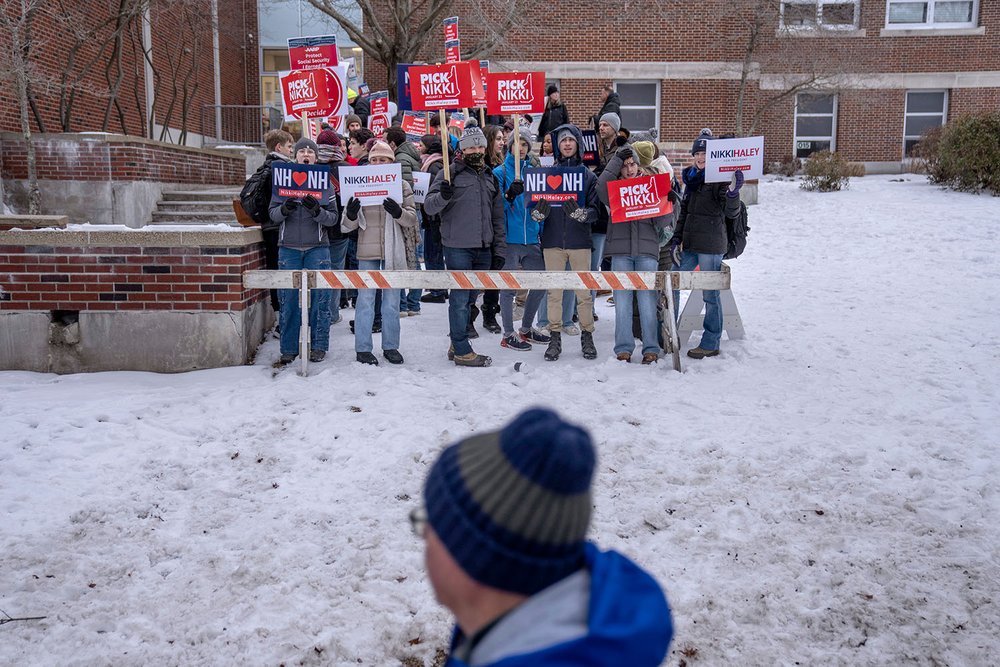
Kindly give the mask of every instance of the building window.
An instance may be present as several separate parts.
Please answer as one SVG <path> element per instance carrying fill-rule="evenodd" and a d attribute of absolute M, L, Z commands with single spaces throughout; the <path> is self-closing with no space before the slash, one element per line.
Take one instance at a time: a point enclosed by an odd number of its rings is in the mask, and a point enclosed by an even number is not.
<path fill-rule="evenodd" d="M 947 91 L 907 91 L 906 98 L 904 120 L 904 157 L 910 157 L 914 147 L 927 131 L 941 126 L 946 122 L 947 114 Z"/>
<path fill-rule="evenodd" d="M 620 115 L 623 127 L 633 132 L 638 131 L 646 131 L 659 128 L 659 114 L 660 86 L 659 82 L 633 82 L 615 82 L 615 91 L 620 95 Z"/>
<path fill-rule="evenodd" d="M 905 29 L 936 28 L 963 28 L 976 27 L 979 0 L 887 0 L 886 27 Z"/>
<path fill-rule="evenodd" d="M 796 95 L 794 120 L 795 128 L 795 158 L 806 158 L 816 152 L 825 150 L 836 151 L 837 96 L 833 94 L 809 93 L 800 93 Z"/>
<path fill-rule="evenodd" d="M 859 22 L 859 8 L 860 0 L 781 0 L 781 27 L 795 29 L 803 28 L 848 29 L 857 29 Z"/>

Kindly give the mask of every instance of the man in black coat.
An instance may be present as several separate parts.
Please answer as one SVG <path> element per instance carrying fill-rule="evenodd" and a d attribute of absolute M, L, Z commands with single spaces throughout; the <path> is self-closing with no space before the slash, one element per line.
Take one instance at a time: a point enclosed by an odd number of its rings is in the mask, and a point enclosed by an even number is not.
<path fill-rule="evenodd" d="M 595 130 L 599 130 L 598 126 L 601 118 L 606 114 L 612 113 L 620 116 L 620 97 L 611 84 L 604 84 L 601 89 L 601 98 L 602 106 L 598 113 L 591 117 L 591 123 Z"/>

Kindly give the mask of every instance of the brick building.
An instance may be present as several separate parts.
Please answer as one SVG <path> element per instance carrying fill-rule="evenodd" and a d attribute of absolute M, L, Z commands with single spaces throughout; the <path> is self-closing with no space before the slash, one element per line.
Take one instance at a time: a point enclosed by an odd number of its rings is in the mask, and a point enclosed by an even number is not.
<path fill-rule="evenodd" d="M 492 70 L 545 71 L 548 79 L 558 84 L 573 121 L 585 125 L 600 107 L 599 86 L 611 82 L 622 98 L 624 123 L 633 129 L 658 128 L 660 141 L 683 151 L 702 127 L 712 127 L 716 133 L 736 132 L 737 106 L 744 73 L 743 134 L 764 133 L 768 162 L 803 157 L 823 148 L 833 148 L 854 161 L 864 161 L 870 172 L 898 170 L 923 131 L 965 113 L 1000 110 L 1000 2 L 991 0 L 704 0 L 697 3 L 612 1 L 582 7 L 579 3 L 558 0 L 526 6 L 522 28 L 511 31 L 490 58 Z M 374 90 L 386 85 L 385 69 L 369 60 L 364 74 Z M 464 45 L 479 38 L 473 21 L 464 19 L 459 31 Z M 444 48 L 435 38 L 424 59 L 441 60 Z M 754 28 L 758 29 L 756 45 L 748 49 Z"/>

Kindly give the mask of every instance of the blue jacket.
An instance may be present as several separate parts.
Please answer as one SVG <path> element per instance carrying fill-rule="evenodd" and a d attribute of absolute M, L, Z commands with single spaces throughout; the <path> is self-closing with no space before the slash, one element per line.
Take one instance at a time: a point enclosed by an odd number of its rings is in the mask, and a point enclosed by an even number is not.
<path fill-rule="evenodd" d="M 580 207 L 587 211 L 586 221 L 582 223 L 568 217 L 561 206 L 552 208 L 551 213 L 545 221 L 541 239 L 542 248 L 583 249 L 592 249 L 592 227 L 597 220 L 600 205 L 596 189 L 597 177 L 588 169 L 584 169 L 584 204 Z M 556 166 L 563 167 L 583 166 L 582 157 L 583 140 L 581 131 L 574 124 L 564 124 L 551 131 L 556 162 Z M 557 143 L 557 136 L 564 130 L 569 130 L 577 140 L 577 153 L 568 159 L 562 156 Z"/>
<path fill-rule="evenodd" d="M 471 664 L 451 655 L 446 667 L 566 667 L 658 667 L 665 658 L 673 633 L 670 610 L 662 590 L 652 577 L 633 562 L 614 551 L 601 552 L 592 544 L 587 544 L 585 568 L 535 595 L 507 614 L 479 641 L 472 653 Z M 464 638 L 457 629 L 452 644 L 452 654 Z M 552 642 L 544 642 L 546 632 L 554 638 Z"/>
<path fill-rule="evenodd" d="M 524 194 L 520 194 L 513 202 L 508 201 L 504 195 L 504 211 L 506 226 L 506 240 L 508 244 L 516 244 L 533 245 L 539 243 L 541 225 L 532 218 L 525 206 Z M 505 193 L 515 178 L 514 159 L 513 153 L 508 153 L 503 164 L 495 168 L 493 172 L 499 182 L 501 193 Z M 524 170 L 532 165 L 526 156 L 521 163 L 522 180 Z"/>

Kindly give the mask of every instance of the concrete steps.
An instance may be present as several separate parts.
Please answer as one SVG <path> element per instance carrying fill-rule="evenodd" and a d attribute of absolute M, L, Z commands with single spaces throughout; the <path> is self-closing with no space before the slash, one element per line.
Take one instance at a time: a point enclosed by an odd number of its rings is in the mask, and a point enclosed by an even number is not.
<path fill-rule="evenodd" d="M 239 190 L 198 190 L 196 191 L 181 191 L 165 192 L 153 213 L 151 225 L 188 225 L 227 224 L 235 227 L 239 226 L 232 208 L 232 201 L 238 198 Z"/>

